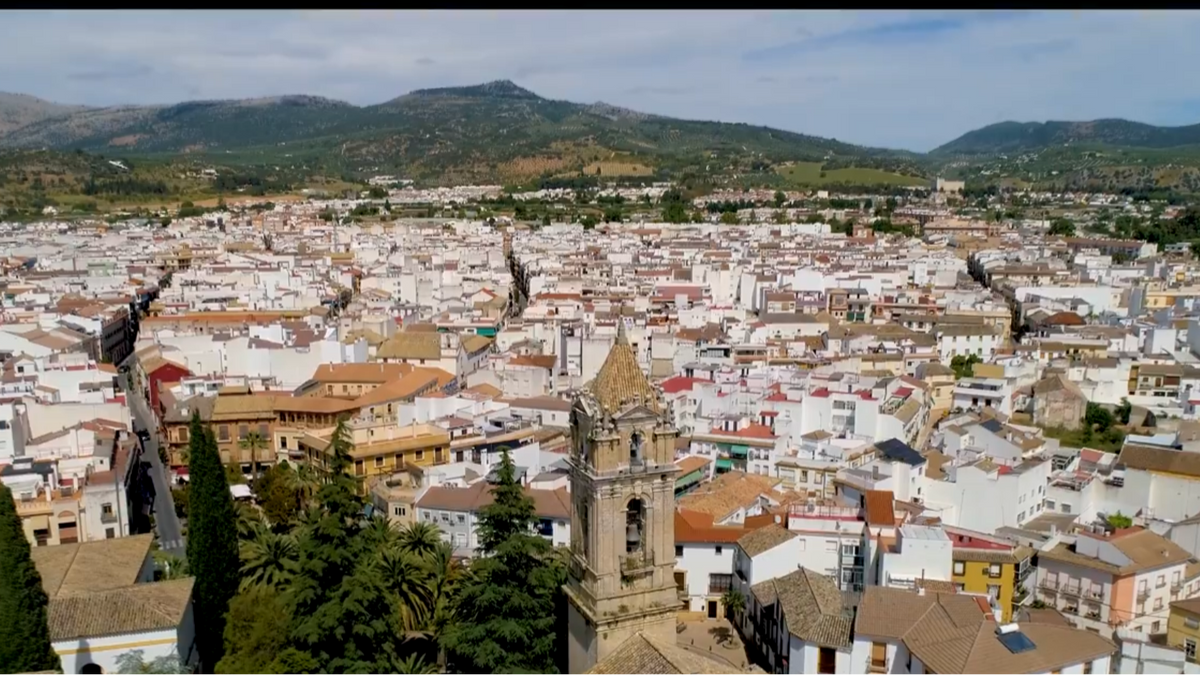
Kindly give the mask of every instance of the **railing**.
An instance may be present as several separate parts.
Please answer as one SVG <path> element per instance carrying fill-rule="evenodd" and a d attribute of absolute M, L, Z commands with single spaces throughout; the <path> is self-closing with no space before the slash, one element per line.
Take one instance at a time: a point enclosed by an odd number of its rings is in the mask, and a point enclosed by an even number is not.
<path fill-rule="evenodd" d="M 651 573 L 654 567 L 654 558 L 653 553 L 648 551 L 624 555 L 621 560 L 621 566 L 622 576 L 631 577 L 642 576 Z"/>
<path fill-rule="evenodd" d="M 1099 621 L 1101 618 L 1101 612 L 1097 610 L 1089 610 L 1086 615 L 1086 618 Z"/>
<path fill-rule="evenodd" d="M 1058 582 L 1056 578 L 1046 577 L 1039 581 L 1038 586 L 1044 590 L 1057 591 L 1058 587 Z"/>
<path fill-rule="evenodd" d="M 116 523 L 118 520 L 116 513 L 102 513 L 100 517 L 101 522 L 107 524 L 112 523 Z"/>
<path fill-rule="evenodd" d="M 1083 597 L 1089 600 L 1093 600 L 1102 601 L 1104 598 L 1103 588 L 1098 589 L 1094 587 L 1090 587 L 1083 592 Z"/>
<path fill-rule="evenodd" d="M 1150 595 L 1149 590 L 1139 590 L 1137 593 L 1137 601 L 1142 602 L 1146 601 Z"/>
<path fill-rule="evenodd" d="M 1170 592 L 1173 594 L 1177 594 L 1181 591 L 1183 586 L 1182 582 L 1172 582 Z"/>
<path fill-rule="evenodd" d="M 868 672 L 872 674 L 877 674 L 886 673 L 886 658 L 880 659 L 873 658 L 870 660 Z"/>
<path fill-rule="evenodd" d="M 1065 595 L 1072 596 L 1081 596 L 1081 590 L 1078 585 L 1069 584 L 1065 584 L 1060 588 L 1060 592 Z"/>

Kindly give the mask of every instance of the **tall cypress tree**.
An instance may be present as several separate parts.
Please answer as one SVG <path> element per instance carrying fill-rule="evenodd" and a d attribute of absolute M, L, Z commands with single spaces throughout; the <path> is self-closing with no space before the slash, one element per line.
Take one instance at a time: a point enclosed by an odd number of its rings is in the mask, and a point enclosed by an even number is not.
<path fill-rule="evenodd" d="M 197 413 L 193 415 L 190 427 L 189 450 L 190 495 L 187 548 L 188 566 L 195 578 L 193 594 L 197 646 L 204 672 L 210 672 L 223 655 L 223 635 L 229 603 L 238 588 L 240 568 L 236 528 L 236 515 L 226 476 L 212 431 L 203 425 Z"/>
<path fill-rule="evenodd" d="M 565 568 L 549 541 L 533 532 L 537 519 L 533 503 L 516 480 L 514 463 L 506 450 L 497 473 L 498 481 L 492 488 L 493 502 L 480 511 L 479 538 L 480 557 L 472 563 L 470 579 L 464 586 L 457 600 L 456 614 L 458 621 L 448 629 L 441 639 L 452 672 L 555 672 L 559 661 L 561 588 L 566 579 Z"/>
<path fill-rule="evenodd" d="M 9 488 L 0 483 L 0 637 L 0 672 L 16 673 L 55 670 L 61 669 L 59 657 L 52 648 L 48 625 L 48 598 L 42 586 L 42 580 L 31 558 L 29 546 Z"/>

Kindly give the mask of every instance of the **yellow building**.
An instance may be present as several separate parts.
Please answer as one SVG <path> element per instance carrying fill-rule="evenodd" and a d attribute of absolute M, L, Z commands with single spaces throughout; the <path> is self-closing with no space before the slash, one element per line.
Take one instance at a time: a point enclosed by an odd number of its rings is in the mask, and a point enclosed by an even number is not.
<path fill-rule="evenodd" d="M 946 528 L 953 543 L 953 581 L 959 590 L 968 593 L 986 594 L 995 599 L 1001 609 L 1003 622 L 1010 622 L 1014 605 L 1024 600 L 1025 592 L 1023 582 L 1032 570 L 1031 558 L 1033 551 L 1027 547 L 1015 547 L 985 535 L 955 528 Z"/>
<path fill-rule="evenodd" d="M 1167 645 L 1183 650 L 1188 661 L 1192 663 L 1200 663 L 1197 658 L 1198 646 L 1200 642 L 1200 598 L 1194 598 L 1170 603 L 1167 630 Z"/>
<path fill-rule="evenodd" d="M 425 467 L 448 463 L 449 459 L 450 435 L 441 428 L 427 423 L 398 427 L 393 419 L 360 418 L 347 421 L 350 438 L 351 475 L 367 479 L 379 476 L 388 476 L 412 466 Z M 309 462 L 318 466 L 327 466 L 330 458 L 330 441 L 335 427 L 331 427 L 304 434 L 299 440 L 302 453 Z"/>

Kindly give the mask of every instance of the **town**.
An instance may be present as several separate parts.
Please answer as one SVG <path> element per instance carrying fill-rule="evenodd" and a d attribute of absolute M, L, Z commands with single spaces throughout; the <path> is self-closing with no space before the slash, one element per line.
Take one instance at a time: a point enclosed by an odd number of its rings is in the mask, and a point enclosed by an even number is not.
<path fill-rule="evenodd" d="M 129 658 L 212 673 L 188 540 L 200 527 L 202 453 L 210 451 L 235 514 L 242 578 L 225 595 L 241 594 L 303 564 L 290 528 L 325 507 L 318 496 L 344 478 L 369 524 L 443 551 L 446 566 L 473 571 L 493 548 L 489 510 L 507 483 L 528 501 L 534 536 L 562 553 L 564 614 L 550 635 L 568 672 L 956 673 L 961 672 L 1195 672 L 1200 626 L 1200 270 L 1189 248 L 1146 228 L 1196 227 L 1194 208 L 1126 195 L 1029 193 L 967 195 L 961 182 L 938 180 L 927 188 L 861 195 L 770 191 L 718 192 L 680 204 L 671 184 L 588 195 L 565 190 L 505 196 L 498 186 L 423 190 L 399 183 L 340 198 L 266 204 L 244 200 L 197 216 L 5 223 L 0 338 L 0 471 L 48 598 L 49 635 L 64 672 L 131 672 Z M 592 199 L 623 206 L 602 220 L 570 222 L 562 206 Z M 398 203 L 430 208 L 431 217 L 388 216 Z M 220 672 L 288 672 L 240 660 Z M 228 631 L 216 648 L 232 659 L 239 647 Z"/>

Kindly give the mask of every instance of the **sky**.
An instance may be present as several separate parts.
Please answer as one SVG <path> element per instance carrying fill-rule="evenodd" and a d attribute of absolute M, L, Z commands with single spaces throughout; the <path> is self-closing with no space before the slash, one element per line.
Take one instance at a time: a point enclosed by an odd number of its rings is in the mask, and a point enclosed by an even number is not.
<path fill-rule="evenodd" d="M 414 89 L 509 79 L 541 96 L 587 103 L 599 101 L 660 115 L 758 124 L 866 145 L 927 151 L 975 128 L 999 121 L 1084 120 L 1119 117 L 1167 126 L 1200 123 L 1200 11 L 962 11 L 453 11 L 347 10 L 343 11 L 6 11 L 0 29 L 0 91 L 29 94 L 57 102 L 100 106 L 299 94 L 320 95 L 362 105 L 383 102 Z"/>

